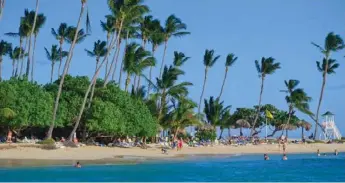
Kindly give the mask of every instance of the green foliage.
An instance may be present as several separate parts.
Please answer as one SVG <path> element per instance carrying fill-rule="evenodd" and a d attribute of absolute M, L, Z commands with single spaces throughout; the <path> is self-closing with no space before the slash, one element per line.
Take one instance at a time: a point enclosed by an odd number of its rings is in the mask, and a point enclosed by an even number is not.
<path fill-rule="evenodd" d="M 225 121 L 224 117 L 229 115 L 226 113 L 228 113 L 231 107 L 232 106 L 224 106 L 223 102 L 224 101 L 220 102 L 218 97 L 215 101 L 212 95 L 209 100 L 204 100 L 205 105 L 204 110 L 205 115 L 206 113 L 206 118 L 209 125 L 215 126 L 219 125 L 223 122 L 221 121 Z"/>
<path fill-rule="evenodd" d="M 209 140 L 213 141 L 217 138 L 216 131 L 214 128 L 201 128 L 200 130 L 199 128 L 195 135 L 197 139 L 198 138 L 200 140 L 208 141 Z"/>
<path fill-rule="evenodd" d="M 41 148 L 47 150 L 53 150 L 58 148 L 56 147 L 54 139 L 50 138 L 48 139 L 43 140 L 37 143 L 40 144 L 41 144 Z"/>
<path fill-rule="evenodd" d="M 51 95 L 44 91 L 42 87 L 34 83 L 29 82 L 26 80 L 9 79 L 11 80 L 4 81 L 0 83 L 0 108 L 9 108 L 14 111 L 16 115 L 13 119 L 8 121 L 4 124 L 3 120 L 1 126 L 6 126 L 14 129 L 18 128 L 33 127 L 46 127 L 49 123 L 52 113 L 53 100 Z"/>

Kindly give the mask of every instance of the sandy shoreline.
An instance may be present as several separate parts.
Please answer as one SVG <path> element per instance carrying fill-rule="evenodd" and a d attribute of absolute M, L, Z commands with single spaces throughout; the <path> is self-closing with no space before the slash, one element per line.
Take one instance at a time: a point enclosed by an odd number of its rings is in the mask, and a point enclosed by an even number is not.
<path fill-rule="evenodd" d="M 198 155 L 196 156 L 205 155 L 220 155 L 243 154 L 261 154 L 265 153 L 272 154 L 277 154 L 282 153 L 277 144 L 237 146 L 224 146 L 202 147 L 184 147 L 182 151 L 170 150 L 169 149 L 168 154 L 162 154 L 160 148 L 150 148 L 146 149 L 136 148 L 99 147 L 93 146 L 89 146 L 77 148 L 68 148 L 53 150 L 45 150 L 33 147 L 24 147 L 18 146 L 6 149 L 9 145 L 3 143 L 0 147 L 0 166 L 23 166 L 46 165 L 70 165 L 76 161 L 83 161 L 84 163 L 95 164 L 120 163 L 137 163 L 141 161 L 150 160 L 185 158 L 187 156 Z M 340 152 L 345 152 L 345 144 L 289 144 L 287 147 L 287 153 L 315 153 L 319 148 L 321 153 L 328 152 L 332 152 L 336 149 Z"/>

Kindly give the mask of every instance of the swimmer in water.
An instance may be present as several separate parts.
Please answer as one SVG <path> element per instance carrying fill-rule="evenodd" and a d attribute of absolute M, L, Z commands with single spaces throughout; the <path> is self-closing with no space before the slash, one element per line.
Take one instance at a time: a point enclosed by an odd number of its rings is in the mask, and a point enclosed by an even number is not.
<path fill-rule="evenodd" d="M 266 154 L 264 154 L 264 160 L 269 160 L 269 156 Z"/>
<path fill-rule="evenodd" d="M 75 164 L 76 169 L 77 168 L 81 168 L 81 165 L 79 161 Z"/>
<path fill-rule="evenodd" d="M 285 160 L 287 160 L 287 158 L 286 154 L 284 154 L 282 159 Z"/>
<path fill-rule="evenodd" d="M 336 148 L 334 154 L 336 157 L 338 154 L 338 152 Z"/>
<path fill-rule="evenodd" d="M 317 156 L 320 156 L 320 150 L 318 148 L 317 152 Z"/>

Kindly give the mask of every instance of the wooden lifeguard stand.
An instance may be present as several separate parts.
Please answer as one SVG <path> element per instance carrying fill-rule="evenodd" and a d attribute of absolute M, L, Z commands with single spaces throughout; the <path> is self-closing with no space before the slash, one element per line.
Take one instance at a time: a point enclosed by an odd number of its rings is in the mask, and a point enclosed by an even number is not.
<path fill-rule="evenodd" d="M 342 136 L 340 132 L 335 123 L 335 121 L 334 114 L 328 111 L 326 113 L 321 116 L 325 119 L 324 120 L 322 124 L 323 130 L 324 128 L 324 133 L 323 133 L 325 140 L 329 140 L 333 139 L 333 140 L 337 139 L 340 140 Z M 322 135 L 321 133 L 320 135 Z"/>

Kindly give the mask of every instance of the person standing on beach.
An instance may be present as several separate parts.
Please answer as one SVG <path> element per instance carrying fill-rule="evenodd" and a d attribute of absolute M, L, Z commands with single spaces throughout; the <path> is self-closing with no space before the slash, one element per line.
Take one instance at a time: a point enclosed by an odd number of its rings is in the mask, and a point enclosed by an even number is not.
<path fill-rule="evenodd" d="M 179 150 L 177 151 L 182 150 L 182 144 L 183 142 L 181 137 L 178 141 L 178 145 L 177 150 Z"/>

